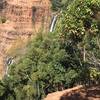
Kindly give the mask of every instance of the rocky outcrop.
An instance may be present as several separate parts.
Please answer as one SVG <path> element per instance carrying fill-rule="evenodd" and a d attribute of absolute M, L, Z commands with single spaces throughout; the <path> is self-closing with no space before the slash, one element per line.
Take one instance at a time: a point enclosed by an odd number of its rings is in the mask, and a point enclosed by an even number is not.
<path fill-rule="evenodd" d="M 100 85 L 94 86 L 85 87 L 81 85 L 79 86 L 78 86 L 68 89 L 61 91 L 56 92 L 48 94 L 46 98 L 43 100 L 100 100 Z"/>
<path fill-rule="evenodd" d="M 81 86 L 79 86 L 65 90 L 62 91 L 58 91 L 53 93 L 48 94 L 46 98 L 43 100 L 63 100 L 61 98 L 64 94 L 68 94 L 74 92 L 72 91 L 76 91 L 84 87 L 80 85 Z M 65 99 L 64 98 L 64 100 L 65 100 Z M 67 100 L 67 99 L 66 98 L 66 100 Z"/>
<path fill-rule="evenodd" d="M 49 0 L 0 0 L 0 31 L 0 74 L 3 70 L 2 64 L 2 59 L 6 56 L 7 52 L 12 46 L 16 40 L 20 38 L 20 39 L 24 41 L 25 40 L 38 32 L 42 28 L 44 28 L 46 32 L 47 31 L 49 27 L 50 15 L 51 17 L 50 8 L 50 4 Z M 20 42 L 19 40 L 18 42 Z"/>

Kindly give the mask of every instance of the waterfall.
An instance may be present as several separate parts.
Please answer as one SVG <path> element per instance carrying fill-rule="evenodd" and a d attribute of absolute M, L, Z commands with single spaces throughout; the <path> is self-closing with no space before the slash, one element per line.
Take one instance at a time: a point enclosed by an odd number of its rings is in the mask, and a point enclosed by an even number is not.
<path fill-rule="evenodd" d="M 13 57 L 9 58 L 6 60 L 6 68 L 5 75 L 9 76 L 8 72 L 9 66 L 10 65 L 14 63 Z"/>
<path fill-rule="evenodd" d="M 53 32 L 57 19 L 57 15 L 55 15 L 54 17 L 53 15 L 52 21 L 50 27 L 50 32 Z"/>

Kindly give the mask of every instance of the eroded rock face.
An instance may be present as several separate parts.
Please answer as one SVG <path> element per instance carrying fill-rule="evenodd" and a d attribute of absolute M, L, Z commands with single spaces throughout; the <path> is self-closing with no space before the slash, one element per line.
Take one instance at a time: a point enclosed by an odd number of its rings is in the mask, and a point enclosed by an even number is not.
<path fill-rule="evenodd" d="M 31 35 L 36 34 L 41 28 L 48 29 L 49 25 L 49 21 L 51 13 L 50 12 L 50 4 L 49 0 L 0 0 L 0 31 L 0 73 L 2 74 L 4 70 L 3 63 L 3 59 L 6 55 L 7 52 L 12 46 L 16 41 L 16 40 L 20 38 L 20 39 L 24 41 L 26 39 L 31 37 Z"/>

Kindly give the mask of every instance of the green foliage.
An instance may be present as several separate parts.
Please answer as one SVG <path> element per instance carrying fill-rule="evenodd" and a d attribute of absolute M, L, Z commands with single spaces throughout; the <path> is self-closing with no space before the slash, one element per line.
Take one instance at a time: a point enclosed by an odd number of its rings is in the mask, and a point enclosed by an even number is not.
<path fill-rule="evenodd" d="M 98 15 L 100 10 L 100 0 L 74 0 L 68 7 L 63 5 L 62 7 L 62 2 L 68 2 L 65 0 L 60 1 L 62 0 L 56 1 L 58 5 L 58 1 L 60 5 L 56 7 L 61 7 L 62 12 L 60 17 L 59 15 L 59 19 L 56 31 L 53 33 L 48 33 L 47 35 L 40 33 L 34 40 L 29 43 L 27 53 L 16 63 L 10 66 L 9 69 L 8 76 L 4 76 L 6 77 L 0 82 L 0 99 L 3 100 L 40 100 L 46 96 L 49 93 L 56 91 L 65 89 L 69 87 L 73 87 L 76 84 L 90 84 L 99 83 L 100 81 L 100 69 L 99 71 L 100 63 L 100 40 L 99 42 L 100 34 L 99 22 L 100 22 Z"/>
<path fill-rule="evenodd" d="M 94 80 L 98 81 L 98 78 L 100 81 L 100 71 L 96 68 L 90 67 L 90 77 L 92 81 L 96 81 Z"/>
<path fill-rule="evenodd" d="M 62 4 L 61 5 L 61 0 L 51 0 L 52 4 L 52 9 L 56 11 L 61 8 Z"/>
<path fill-rule="evenodd" d="M 77 53 L 74 55 L 76 55 L 78 59 L 77 63 L 79 60 L 81 67 L 79 68 L 80 70 L 81 68 L 80 73 L 82 69 L 83 75 L 82 73 L 80 74 L 82 74 L 85 79 L 83 80 L 86 80 L 87 78 L 88 77 L 88 80 L 91 79 L 89 74 L 91 74 L 91 70 L 90 70 L 91 65 L 93 66 L 99 71 L 98 65 L 99 66 L 100 66 L 99 62 L 100 56 L 99 57 L 100 53 L 100 40 L 99 42 L 100 34 L 100 26 L 99 28 L 100 17 L 98 17 L 100 12 L 100 0 L 74 0 L 64 11 L 64 8 L 59 19 L 56 31 L 59 32 L 60 37 L 62 41 L 62 45 L 67 51 L 70 50 L 72 52 L 68 47 L 69 44 L 69 47 L 74 49 L 74 52 L 72 53 Z M 84 77 L 84 74 L 86 71 L 87 73 L 88 74 Z M 81 54 L 78 54 L 79 53 Z"/>
<path fill-rule="evenodd" d="M 52 6 L 52 10 L 57 11 L 62 10 L 60 9 L 65 9 L 65 7 L 66 7 L 74 0 L 51 0 Z"/>
<path fill-rule="evenodd" d="M 5 17 L 1 17 L 0 15 L 0 23 L 5 23 L 6 22 L 6 18 Z"/>
<path fill-rule="evenodd" d="M 10 93 L 8 94 L 13 98 L 13 94 L 16 99 L 18 100 L 22 100 L 22 99 L 26 100 L 30 100 L 34 98 L 36 99 L 34 100 L 39 100 L 49 93 L 55 91 L 64 89 L 73 85 L 74 84 L 76 79 L 78 79 L 78 76 L 79 74 L 76 68 L 71 68 L 71 64 L 67 65 L 67 62 L 70 62 L 69 55 L 65 50 L 66 49 L 61 48 L 60 41 L 59 43 L 59 38 L 51 34 L 50 35 L 43 37 L 40 36 L 38 37 L 33 41 L 31 43 L 28 48 L 29 48 L 28 52 L 26 54 L 19 62 L 19 63 L 12 65 L 9 69 L 9 77 L 6 77 L 5 80 L 7 81 L 3 83 L 7 85 L 5 86 L 10 87 L 6 91 L 4 90 L 4 86 L 2 84 L 0 90 L 2 92 L 1 97 L 8 99 L 8 95 L 5 95 L 4 95 L 5 93 L 7 91 L 13 91 L 14 94 Z M 15 99 L 11 99 L 13 100 Z"/>
<path fill-rule="evenodd" d="M 66 34 L 66 38 L 70 38 L 77 42 L 80 41 L 82 41 L 85 35 L 88 34 L 93 35 L 91 34 L 96 35 L 99 33 L 98 26 L 99 20 L 96 19 L 96 17 L 98 13 L 100 10 L 100 4 L 99 0 L 96 1 L 98 2 L 96 2 L 93 0 L 76 0 L 70 4 L 67 9 L 67 12 L 65 9 L 62 13 L 61 20 L 60 18 L 61 22 L 61 29 L 62 31 L 60 32 L 64 33 L 65 36 Z M 94 6 L 95 4 L 95 8 Z"/>

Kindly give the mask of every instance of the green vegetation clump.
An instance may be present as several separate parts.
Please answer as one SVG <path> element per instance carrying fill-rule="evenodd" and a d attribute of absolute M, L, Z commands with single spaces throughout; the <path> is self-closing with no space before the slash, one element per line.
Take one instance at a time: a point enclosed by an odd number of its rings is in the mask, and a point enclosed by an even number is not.
<path fill-rule="evenodd" d="M 59 11 L 66 8 L 73 0 L 51 0 L 52 6 L 53 7 L 51 7 L 53 11 Z"/>
<path fill-rule="evenodd" d="M 62 10 L 61 15 L 58 22 L 57 29 L 56 31 L 58 32 L 60 37 L 62 38 L 63 44 L 62 44 L 66 51 L 72 53 L 72 55 L 77 57 L 77 58 L 80 63 L 80 70 L 82 67 L 82 72 L 81 74 L 86 84 L 90 83 L 88 84 L 94 83 L 97 81 L 99 81 L 100 83 L 100 71 L 99 66 L 100 66 L 99 62 L 100 56 L 100 40 L 99 42 L 100 34 L 100 18 L 98 17 L 100 12 L 100 1 L 98 0 L 74 0 L 67 8 Z M 92 76 L 96 76 L 95 79 L 91 79 L 91 72 L 92 74 Z M 73 52 L 69 49 L 69 47 L 72 48 Z M 94 71 L 95 73 L 95 75 L 93 75 Z M 93 80 L 92 81 L 92 82 L 89 81 Z M 91 70 L 92 68 L 92 71 Z M 85 73 L 87 74 L 84 74 Z"/>
<path fill-rule="evenodd" d="M 19 63 L 10 66 L 9 71 L 9 77 L 6 76 L 1 82 L 0 85 L 1 86 L 0 90 L 5 92 L 3 93 L 2 91 L 1 98 L 6 98 L 3 100 L 14 100 L 15 97 L 20 100 L 24 99 L 25 100 L 31 100 L 31 98 L 36 98 L 33 100 L 40 100 L 49 93 L 52 92 L 59 90 L 62 90 L 69 87 L 73 86 L 73 85 L 78 78 L 80 73 L 76 68 L 71 68 L 70 65 L 67 65 L 68 62 L 70 62 L 70 55 L 64 50 L 66 49 L 61 48 L 60 40 L 56 37 L 55 36 L 50 34 L 44 37 L 39 36 L 35 39 L 37 40 L 32 41 L 28 48 L 30 48 L 29 49 L 25 56 L 21 59 L 20 59 Z M 9 99 L 8 95 L 9 95 L 14 99 Z M 10 92 L 8 94 L 4 94 L 8 91 Z M 13 93 L 15 94 L 12 94 Z"/>
<path fill-rule="evenodd" d="M 0 23 L 2 24 L 6 22 L 6 18 L 4 17 L 0 17 Z"/>
<path fill-rule="evenodd" d="M 9 75 L 4 77 L 4 79 L 0 81 L 0 100 L 42 100 L 47 94 L 55 91 L 67 89 L 67 88 L 72 87 L 79 84 L 85 85 L 89 85 L 100 84 L 100 39 L 99 41 L 100 35 L 100 20 L 98 17 L 98 15 L 100 11 L 100 0 L 74 0 L 70 5 L 63 8 L 61 8 L 61 14 L 58 19 L 55 32 L 45 35 L 41 33 L 37 36 L 38 37 L 29 43 L 27 52 L 16 64 L 16 61 L 13 65 L 9 66 L 8 74 Z"/>

